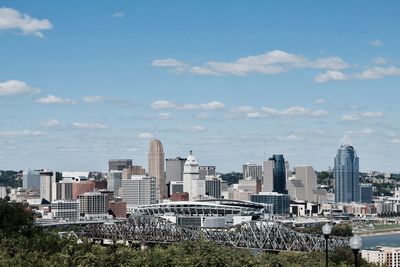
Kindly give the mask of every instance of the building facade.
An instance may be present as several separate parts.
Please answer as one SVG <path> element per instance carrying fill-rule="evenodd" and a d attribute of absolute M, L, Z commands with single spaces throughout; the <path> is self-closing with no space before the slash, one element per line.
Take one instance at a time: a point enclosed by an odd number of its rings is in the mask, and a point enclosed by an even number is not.
<path fill-rule="evenodd" d="M 189 200 L 195 200 L 200 199 L 204 196 L 206 192 L 205 183 L 205 179 L 200 179 L 199 174 L 199 166 L 196 160 L 196 159 L 192 153 L 192 151 L 190 151 L 190 155 L 188 156 L 184 166 L 184 171 L 183 176 L 184 186 L 183 188 L 184 192 L 190 193 L 189 194 Z"/>
<path fill-rule="evenodd" d="M 157 185 L 156 178 L 154 177 L 132 176 L 131 179 L 123 179 L 121 188 L 122 198 L 127 204 L 129 206 L 134 206 L 156 204 L 157 202 Z"/>
<path fill-rule="evenodd" d="M 24 170 L 22 179 L 23 181 L 23 188 L 26 189 L 33 189 L 40 190 L 40 171 L 38 170 Z"/>
<path fill-rule="evenodd" d="M 287 175 L 285 166 L 286 164 L 283 155 L 273 155 L 268 161 L 264 161 L 263 168 L 263 192 L 275 192 L 283 194 L 287 194 L 286 185 L 286 177 Z"/>
<path fill-rule="evenodd" d="M 120 190 L 122 183 L 122 171 L 112 171 L 108 173 L 107 182 L 107 190 L 113 191 L 115 196 L 118 197 L 120 197 Z"/>
<path fill-rule="evenodd" d="M 215 177 L 208 176 L 206 180 L 205 181 L 205 195 L 209 196 L 210 197 L 217 198 L 217 199 L 221 198 L 221 181 L 219 178 Z"/>
<path fill-rule="evenodd" d="M 242 166 L 243 174 L 243 179 L 249 179 L 262 180 L 263 175 L 262 166 L 260 165 L 248 163 L 247 163 Z"/>
<path fill-rule="evenodd" d="M 128 167 L 132 166 L 132 159 L 110 159 L 109 162 L 109 172 L 112 171 L 121 171 L 126 168 L 130 168 Z"/>
<path fill-rule="evenodd" d="M 373 193 L 372 184 L 366 183 L 360 183 L 360 202 L 363 203 L 372 203 L 373 201 Z"/>
<path fill-rule="evenodd" d="M 108 217 L 108 205 L 107 201 L 108 199 L 107 195 L 97 192 L 87 192 L 78 196 L 79 201 L 80 205 L 80 211 L 81 215 L 87 219 L 91 220 L 104 219 Z"/>
<path fill-rule="evenodd" d="M 168 183 L 172 181 L 183 181 L 183 177 L 184 165 L 186 161 L 186 158 L 177 157 L 175 158 L 170 158 L 166 159 L 166 183 Z"/>
<path fill-rule="evenodd" d="M 78 200 L 56 200 L 51 203 L 51 207 L 52 217 L 55 219 L 60 219 L 64 220 L 73 221 L 79 220 L 80 214 L 80 204 Z"/>
<path fill-rule="evenodd" d="M 155 139 L 150 142 L 148 157 L 148 175 L 151 177 L 155 177 L 157 182 L 157 199 L 161 200 L 167 197 L 166 190 L 166 184 L 164 174 L 164 152 L 162 144 L 160 140 Z"/>
<path fill-rule="evenodd" d="M 199 166 L 199 178 L 201 179 L 205 179 L 207 175 L 208 176 L 215 176 L 216 174 L 216 167 L 214 166 Z"/>
<path fill-rule="evenodd" d="M 359 170 L 359 159 L 353 146 L 346 144 L 342 144 L 340 148 L 337 150 L 337 154 L 334 160 L 334 166 L 333 173 L 335 181 L 335 202 L 359 202 L 360 200 Z"/>
<path fill-rule="evenodd" d="M 273 213 L 276 214 L 280 215 L 289 214 L 290 210 L 290 198 L 288 194 L 283 194 L 275 192 L 262 192 L 258 194 L 252 194 L 250 197 L 251 202 L 261 203 L 268 204 L 272 204 L 273 206 Z"/>

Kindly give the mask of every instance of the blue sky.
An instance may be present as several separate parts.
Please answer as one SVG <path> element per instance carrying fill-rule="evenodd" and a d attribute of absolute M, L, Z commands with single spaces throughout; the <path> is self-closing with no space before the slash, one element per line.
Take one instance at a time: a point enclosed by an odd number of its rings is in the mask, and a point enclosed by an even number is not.
<path fill-rule="evenodd" d="M 161 140 L 167 157 L 186 156 L 189 150 L 193 150 L 200 164 L 216 164 L 218 172 L 239 171 L 244 162 L 260 163 L 274 153 L 284 154 L 291 166 L 307 164 L 320 171 L 333 165 L 333 158 L 343 136 L 349 135 L 360 157 L 360 169 L 400 172 L 400 126 L 399 113 L 400 57 L 399 53 L 400 3 L 396 1 L 335 1 L 330 3 L 318 1 L 197 1 L 11 1 L 0 1 L 0 169 L 49 168 L 59 170 L 106 170 L 108 158 L 132 158 L 136 164 L 147 166 L 148 141 L 154 135 Z"/>

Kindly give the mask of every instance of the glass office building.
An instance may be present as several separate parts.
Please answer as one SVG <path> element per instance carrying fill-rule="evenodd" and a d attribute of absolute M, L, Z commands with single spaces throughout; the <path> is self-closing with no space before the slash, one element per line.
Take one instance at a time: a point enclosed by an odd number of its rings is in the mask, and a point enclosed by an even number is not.
<path fill-rule="evenodd" d="M 334 168 L 333 172 L 335 180 L 335 202 L 342 202 L 346 203 L 353 202 L 359 202 L 360 200 L 359 170 L 359 159 L 356 154 L 355 150 L 353 146 L 347 144 L 343 144 L 337 151 L 337 154 L 334 161 Z"/>

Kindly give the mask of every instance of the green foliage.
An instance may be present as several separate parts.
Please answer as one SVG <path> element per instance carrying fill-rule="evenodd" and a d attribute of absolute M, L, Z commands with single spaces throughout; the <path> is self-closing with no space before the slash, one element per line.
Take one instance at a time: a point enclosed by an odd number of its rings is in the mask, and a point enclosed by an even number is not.
<path fill-rule="evenodd" d="M 332 235 L 337 236 L 348 237 L 352 236 L 352 229 L 351 225 L 346 223 L 341 223 L 343 224 L 339 224 L 333 225 L 332 231 Z M 318 224 L 316 225 L 304 227 L 298 227 L 294 230 L 305 233 L 322 235 L 322 228 L 323 224 Z"/>
<path fill-rule="evenodd" d="M 143 250 L 122 245 L 103 246 L 91 243 L 87 239 L 80 243 L 75 239 L 59 238 L 57 234 L 50 232 L 46 232 L 41 228 L 32 227 L 32 216 L 20 205 L 12 205 L 3 201 L 1 205 L 1 212 L 2 220 L 9 219 L 13 216 L 20 217 L 13 226 L 6 224 L 0 236 L 0 267 L 5 266 L 39 266 L 50 267 L 57 266 L 61 267 L 88 266 L 99 267 L 134 266 L 163 267 L 176 266 L 180 267 L 187 266 L 206 267 L 210 266 L 255 267 L 282 267 L 291 266 L 295 267 L 308 266 L 325 266 L 325 254 L 320 252 L 305 253 L 286 251 L 288 252 L 272 253 L 240 249 L 224 246 L 220 246 L 200 238 L 194 242 L 184 242 L 163 246 L 159 245 Z M 330 252 L 329 266 L 333 267 L 344 266 L 351 266 L 354 260 L 350 248 L 345 248 Z M 20 229 L 31 229 L 28 234 Z M 373 266 L 363 262 L 361 266 Z M 4 212 L 10 213 L 4 216 Z"/>
<path fill-rule="evenodd" d="M 236 182 L 237 184 L 240 179 L 243 179 L 243 175 L 242 173 L 234 172 L 230 172 L 232 173 L 223 174 L 219 177 L 224 181 L 227 181 L 228 185 L 235 184 Z"/>
<path fill-rule="evenodd" d="M 0 186 L 9 186 L 13 188 L 21 187 L 22 185 L 22 181 L 19 177 L 20 172 L 17 172 L 8 170 L 6 171 L 0 171 Z"/>
<path fill-rule="evenodd" d="M 333 174 L 332 172 L 322 171 L 321 172 L 317 172 L 317 183 L 323 185 L 331 186 L 331 181 L 333 178 Z"/>

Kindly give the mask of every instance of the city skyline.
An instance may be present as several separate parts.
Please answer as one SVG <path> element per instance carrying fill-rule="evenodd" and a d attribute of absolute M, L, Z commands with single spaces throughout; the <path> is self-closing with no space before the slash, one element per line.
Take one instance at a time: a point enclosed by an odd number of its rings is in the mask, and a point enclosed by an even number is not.
<path fill-rule="evenodd" d="M 0 8 L 0 111 L 2 115 L 0 122 L 0 169 L 106 170 L 108 160 L 114 158 L 130 158 L 135 165 L 147 166 L 148 143 L 155 137 L 163 142 L 165 158 L 185 157 L 192 149 L 201 165 L 215 165 L 218 172 L 240 171 L 245 162 L 260 164 L 274 154 L 283 154 L 290 165 L 311 165 L 318 171 L 332 167 L 336 150 L 343 136 L 349 135 L 360 159 L 360 171 L 400 172 L 400 108 L 398 104 L 400 74 L 399 39 L 394 33 L 400 24 L 398 13 L 400 3 L 393 1 L 382 3 L 356 1 L 323 4 L 313 0 L 307 4 L 295 3 L 258 3 L 230 2 L 189 4 L 177 1 L 175 5 L 158 1 L 147 3 L 99 2 L 95 9 L 88 3 L 74 2 L 38 5 L 32 2 L 15 1 L 3 3 Z"/>

